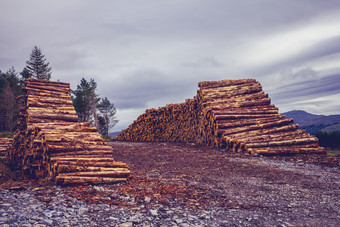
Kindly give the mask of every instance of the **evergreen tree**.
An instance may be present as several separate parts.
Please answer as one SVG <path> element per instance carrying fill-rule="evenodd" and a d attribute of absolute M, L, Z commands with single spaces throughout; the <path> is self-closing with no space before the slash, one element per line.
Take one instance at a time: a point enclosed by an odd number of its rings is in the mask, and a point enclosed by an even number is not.
<path fill-rule="evenodd" d="M 25 79 L 31 78 L 32 76 L 30 72 L 27 68 L 26 66 L 20 74 L 21 76 L 20 82 L 23 86 L 24 84 Z"/>
<path fill-rule="evenodd" d="M 2 90 L 0 94 L 1 103 L 0 104 L 0 128 L 2 131 L 6 131 L 10 132 L 14 130 L 16 122 L 16 118 L 18 114 L 18 109 L 16 105 L 15 98 L 13 91 L 9 85 L 8 83 Z"/>
<path fill-rule="evenodd" d="M 25 76 L 30 76 L 37 79 L 48 80 L 50 80 L 51 76 L 51 67 L 49 67 L 49 63 L 46 63 L 46 60 L 40 49 L 36 46 L 35 46 L 32 51 L 31 55 L 30 56 L 30 60 L 26 62 L 27 66 L 26 67 L 28 71 L 25 72 Z"/>
<path fill-rule="evenodd" d="M 9 84 L 9 85 L 12 90 L 14 95 L 17 96 L 21 94 L 22 92 L 22 88 L 20 84 L 18 74 L 13 66 L 4 74 L 5 78 Z"/>
<path fill-rule="evenodd" d="M 0 131 L 14 131 L 19 114 L 20 103 L 16 103 L 16 97 L 18 97 L 22 92 L 17 73 L 13 66 L 5 73 L 0 73 L 0 127 Z"/>
<path fill-rule="evenodd" d="M 316 133 L 315 132 L 315 136 L 319 139 L 319 142 L 320 146 L 333 148 L 340 148 L 340 132 L 336 131 L 327 132 L 325 131 L 320 131 Z"/>
<path fill-rule="evenodd" d="M 104 118 L 100 115 L 98 117 L 98 132 L 102 135 L 107 135 L 106 132 L 107 132 L 106 127 L 106 123 Z"/>
<path fill-rule="evenodd" d="M 103 98 L 102 98 L 100 103 L 98 105 L 98 109 L 100 113 L 99 117 L 98 118 L 98 126 L 99 132 L 103 135 L 108 135 L 109 131 L 109 129 L 115 126 L 118 122 L 118 120 L 116 120 L 116 109 L 113 103 L 111 103 L 107 97 Z"/>
<path fill-rule="evenodd" d="M 71 92 L 72 96 L 73 104 L 77 113 L 80 122 L 92 122 L 93 125 L 97 126 L 96 106 L 99 99 L 97 94 L 96 93 L 96 89 L 97 85 L 95 81 L 91 77 L 90 81 L 85 80 L 87 79 L 82 78 L 80 84 L 81 85 L 77 85 L 77 89 L 72 91 Z"/>

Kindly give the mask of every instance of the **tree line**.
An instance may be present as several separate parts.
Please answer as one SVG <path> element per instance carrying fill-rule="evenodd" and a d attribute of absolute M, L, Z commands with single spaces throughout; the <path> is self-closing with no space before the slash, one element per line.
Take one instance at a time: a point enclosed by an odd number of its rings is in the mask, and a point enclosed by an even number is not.
<path fill-rule="evenodd" d="M 45 80 L 51 80 L 52 69 L 39 48 L 35 46 L 32 51 L 28 60 L 22 72 L 18 73 L 13 66 L 5 72 L 0 71 L 0 132 L 12 132 L 16 130 L 16 125 L 19 118 L 20 107 L 20 103 L 16 102 L 16 98 L 22 95 L 22 89 L 25 79 L 30 78 Z M 101 98 L 97 92 L 97 85 L 94 79 L 87 80 L 83 77 L 76 89 L 71 91 L 71 97 L 80 122 L 90 121 L 93 126 L 97 126 L 99 132 L 103 135 L 108 135 L 110 129 L 115 126 L 118 122 L 116 118 L 116 109 L 114 105 L 107 97 Z"/>
<path fill-rule="evenodd" d="M 116 118 L 116 109 L 114 105 L 107 97 L 101 98 L 99 96 L 96 92 L 97 84 L 92 78 L 88 81 L 83 77 L 76 89 L 71 91 L 71 97 L 76 111 L 78 115 L 79 121 L 84 122 L 91 122 L 92 125 L 97 127 L 99 133 L 106 136 L 109 134 L 109 130 L 119 122 Z"/>
<path fill-rule="evenodd" d="M 319 140 L 319 142 L 320 146 L 332 148 L 340 148 L 340 133 L 337 131 L 326 132 L 324 131 L 320 131 L 314 134 Z"/>

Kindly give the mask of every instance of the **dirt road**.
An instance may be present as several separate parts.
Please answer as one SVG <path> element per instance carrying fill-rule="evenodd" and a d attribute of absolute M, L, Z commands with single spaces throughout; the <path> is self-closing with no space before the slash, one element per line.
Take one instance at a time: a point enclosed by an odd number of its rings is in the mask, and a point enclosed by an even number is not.
<path fill-rule="evenodd" d="M 216 209 L 216 218 L 228 220 L 232 223 L 236 220 L 245 220 L 251 225 L 314 226 L 335 226 L 340 223 L 340 171 L 338 167 L 327 167 L 323 165 L 307 164 L 311 160 L 302 156 L 276 158 L 281 160 L 265 157 L 256 157 L 242 154 L 228 153 L 215 149 L 197 146 L 193 144 L 173 143 L 148 143 L 112 142 L 115 153 L 115 159 L 127 162 L 133 172 L 132 177 L 129 184 L 120 186 L 119 190 L 142 200 L 146 197 L 150 197 L 154 201 L 172 206 L 175 200 L 175 204 L 193 209 Z"/>
<path fill-rule="evenodd" d="M 114 158 L 127 163 L 132 171 L 131 177 L 127 183 L 112 185 L 78 185 L 63 187 L 31 181 L 9 180 L 0 185 L 0 225 L 9 226 L 32 226 L 36 225 L 49 226 L 157 226 L 303 226 L 340 226 L 340 177 L 339 158 L 319 155 L 302 155 L 287 157 L 263 157 L 232 153 L 193 144 L 177 143 L 152 143 L 113 142 Z"/>

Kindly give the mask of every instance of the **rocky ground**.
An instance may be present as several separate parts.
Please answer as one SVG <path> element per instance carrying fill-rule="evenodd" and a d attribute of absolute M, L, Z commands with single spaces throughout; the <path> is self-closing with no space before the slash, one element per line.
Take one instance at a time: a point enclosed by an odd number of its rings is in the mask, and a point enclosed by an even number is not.
<path fill-rule="evenodd" d="M 325 155 L 306 155 L 275 157 L 252 156 L 232 153 L 191 144 L 169 143 L 145 143 L 113 142 L 115 160 L 127 162 L 132 172 L 131 177 L 127 183 L 116 185 L 88 185 L 63 187 L 31 181 L 23 181 L 19 179 L 3 180 L 0 190 L 0 226 L 338 226 L 340 222 L 340 177 L 339 158 Z"/>

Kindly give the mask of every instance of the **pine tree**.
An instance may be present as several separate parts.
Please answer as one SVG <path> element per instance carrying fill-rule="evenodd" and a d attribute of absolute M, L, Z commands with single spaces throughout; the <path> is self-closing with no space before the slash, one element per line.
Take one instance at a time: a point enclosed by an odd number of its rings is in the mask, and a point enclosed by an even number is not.
<path fill-rule="evenodd" d="M 14 131 L 19 114 L 20 102 L 16 102 L 16 97 L 20 96 L 22 91 L 18 77 L 18 75 L 13 66 L 5 73 L 0 72 L 0 127 L 0 131 Z"/>
<path fill-rule="evenodd" d="M 21 77 L 19 81 L 22 86 L 24 86 L 25 80 L 26 79 L 30 78 L 33 76 L 29 73 L 31 72 L 26 68 L 28 67 L 25 67 L 22 72 L 20 72 Z"/>
<path fill-rule="evenodd" d="M 93 125 L 97 126 L 96 106 L 98 101 L 99 101 L 98 95 L 96 93 L 96 89 L 97 85 L 95 81 L 91 77 L 90 81 L 88 81 L 84 78 L 82 78 L 80 84 L 81 85 L 77 85 L 77 89 L 71 91 L 72 96 L 73 104 L 78 115 L 80 123 L 81 122 L 86 122 L 90 121 Z"/>
<path fill-rule="evenodd" d="M 26 62 L 27 66 L 26 67 L 29 73 L 33 78 L 45 80 L 50 80 L 51 76 L 51 67 L 49 67 L 49 63 L 47 62 L 46 64 L 46 60 L 45 57 L 42 53 L 40 49 L 36 46 L 35 46 L 32 51 L 31 55 L 30 56 L 30 60 Z"/>
<path fill-rule="evenodd" d="M 16 123 L 16 118 L 18 110 L 15 100 L 15 97 L 13 91 L 9 85 L 8 83 L 2 90 L 0 94 L 0 100 L 1 98 L 0 107 L 0 128 L 1 130 L 10 132 L 13 131 Z"/>
<path fill-rule="evenodd" d="M 98 109 L 100 113 L 100 115 L 98 118 L 99 125 L 98 123 L 99 132 L 103 135 L 108 135 L 109 131 L 109 129 L 115 126 L 118 122 L 115 115 L 116 113 L 116 109 L 113 103 L 111 103 L 107 97 L 103 98 L 102 98 L 100 103 L 98 105 Z"/>

